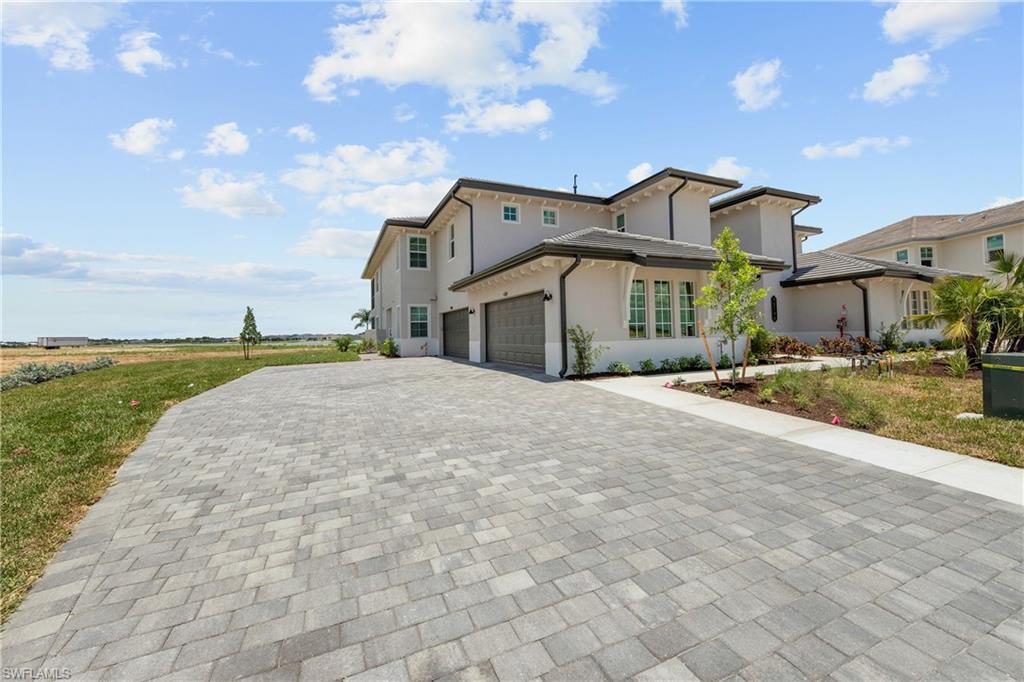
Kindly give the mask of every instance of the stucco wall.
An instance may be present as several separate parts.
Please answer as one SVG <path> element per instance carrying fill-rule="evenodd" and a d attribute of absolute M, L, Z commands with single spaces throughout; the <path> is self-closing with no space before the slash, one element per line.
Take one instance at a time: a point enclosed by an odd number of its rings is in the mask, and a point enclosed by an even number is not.
<path fill-rule="evenodd" d="M 934 251 L 933 267 L 992 276 L 989 271 L 990 265 L 985 260 L 985 251 L 986 237 L 996 234 L 1004 234 L 1004 250 L 1020 255 L 1024 255 L 1024 225 L 1016 225 L 935 242 L 910 242 L 864 253 L 861 255 L 887 260 L 896 261 L 896 252 L 902 249 L 907 249 L 910 264 L 920 264 L 920 247 L 931 246 Z"/>

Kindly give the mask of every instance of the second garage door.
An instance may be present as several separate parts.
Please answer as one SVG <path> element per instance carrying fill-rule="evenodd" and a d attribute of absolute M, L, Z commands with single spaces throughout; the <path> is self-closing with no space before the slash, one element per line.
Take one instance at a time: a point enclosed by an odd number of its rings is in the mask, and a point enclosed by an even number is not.
<path fill-rule="evenodd" d="M 469 359 L 469 334 L 468 309 L 463 309 L 443 314 L 443 328 L 444 354 L 448 356 Z"/>
<path fill-rule="evenodd" d="M 486 304 L 485 312 L 486 324 L 486 361 L 491 362 L 501 362 L 533 366 L 543 369 L 545 364 L 544 349 L 545 332 L 544 325 L 544 309 L 543 292 L 536 293 Z"/>

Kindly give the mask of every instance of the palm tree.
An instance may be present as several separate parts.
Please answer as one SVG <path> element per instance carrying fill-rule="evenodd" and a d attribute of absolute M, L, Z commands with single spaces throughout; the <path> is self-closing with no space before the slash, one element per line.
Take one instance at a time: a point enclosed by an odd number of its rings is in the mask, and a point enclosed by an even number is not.
<path fill-rule="evenodd" d="M 353 313 L 350 319 L 356 321 L 354 329 L 358 331 L 361 328 L 369 329 L 371 318 L 371 311 L 362 308 Z"/>
<path fill-rule="evenodd" d="M 930 313 L 912 316 L 911 320 L 934 324 L 938 322 L 944 323 L 943 334 L 951 340 L 963 342 L 970 365 L 975 368 L 980 365 L 982 339 L 989 333 L 991 325 L 991 304 L 996 290 L 983 278 L 963 278 L 945 277 L 935 281 L 932 289 L 933 299 L 932 309 Z"/>
<path fill-rule="evenodd" d="M 1024 286 L 1024 257 L 1018 256 L 1012 252 L 1003 251 L 993 260 L 990 270 L 993 274 L 1005 276 L 1006 280 L 1005 285 L 1007 289 L 1019 286 Z"/>

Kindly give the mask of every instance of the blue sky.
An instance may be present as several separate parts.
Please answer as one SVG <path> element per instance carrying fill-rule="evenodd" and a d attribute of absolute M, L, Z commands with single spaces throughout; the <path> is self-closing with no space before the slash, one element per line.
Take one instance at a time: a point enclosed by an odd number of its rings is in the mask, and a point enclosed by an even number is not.
<path fill-rule="evenodd" d="M 357 5 L 279 3 L 6 5 L 3 30 L 3 339 L 18 340 L 46 334 L 133 337 L 236 334 L 248 303 L 265 333 L 348 331 L 351 311 L 368 304 L 368 289 L 358 275 L 383 216 L 426 212 L 459 175 L 566 188 L 578 172 L 581 191 L 603 195 L 668 165 L 821 195 L 824 202 L 803 214 L 802 221 L 826 228 L 810 247 L 818 249 L 913 214 L 969 212 L 1022 196 L 1022 5 L 977 3 L 662 3 L 641 4 Z"/>

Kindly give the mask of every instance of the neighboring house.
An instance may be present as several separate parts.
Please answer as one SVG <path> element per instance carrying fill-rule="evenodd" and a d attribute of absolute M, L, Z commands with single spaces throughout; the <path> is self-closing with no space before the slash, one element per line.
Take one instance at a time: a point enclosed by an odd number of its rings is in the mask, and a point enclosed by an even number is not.
<path fill-rule="evenodd" d="M 537 367 L 554 376 L 571 370 L 566 328 L 576 324 L 595 332 L 594 343 L 606 347 L 601 363 L 624 361 L 635 367 L 644 359 L 660 360 L 705 352 L 696 324 L 708 314 L 694 303 L 717 259 L 711 242 L 727 225 L 736 233 L 752 262 L 761 268 L 767 295 L 762 306 L 765 324 L 775 332 L 793 334 L 810 341 L 836 333 L 834 322 L 846 304 L 853 334 L 865 332 L 853 320 L 864 318 L 856 280 L 921 282 L 945 273 L 936 270 L 909 274 L 890 268 L 884 276 L 853 269 L 846 280 L 819 281 L 807 270 L 821 255 L 802 256 L 802 242 L 822 230 L 797 224 L 796 215 L 821 200 L 817 197 L 764 186 L 735 192 L 741 185 L 733 180 L 667 168 L 607 198 L 468 178 L 459 179 L 428 216 L 385 219 L 362 276 L 371 281 L 372 324 L 379 340 L 393 336 L 404 356 L 445 355 L 477 362 L 504 362 Z M 902 319 L 897 310 L 885 310 L 870 325 Z M 715 356 L 722 352 L 717 338 L 710 339 Z"/>

